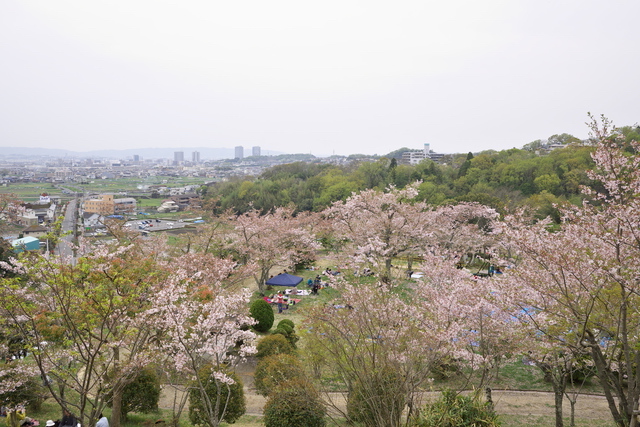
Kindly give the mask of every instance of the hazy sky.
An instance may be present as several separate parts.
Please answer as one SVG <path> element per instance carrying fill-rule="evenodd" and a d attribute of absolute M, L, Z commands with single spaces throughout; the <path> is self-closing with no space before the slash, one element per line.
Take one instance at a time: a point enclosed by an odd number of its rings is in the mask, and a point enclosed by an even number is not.
<path fill-rule="evenodd" d="M 640 1 L 487 0 L 339 1 L 272 0 L 178 1 L 0 0 L 0 146 L 52 147 L 84 151 L 106 148 L 261 146 L 264 151 L 301 152 L 318 155 L 363 153 L 383 154 L 404 146 L 418 148 L 429 142 L 434 151 L 444 153 L 512 148 L 565 131 L 581 138 L 587 137 L 587 112 L 607 115 L 618 126 L 636 124 L 640 119 Z"/>

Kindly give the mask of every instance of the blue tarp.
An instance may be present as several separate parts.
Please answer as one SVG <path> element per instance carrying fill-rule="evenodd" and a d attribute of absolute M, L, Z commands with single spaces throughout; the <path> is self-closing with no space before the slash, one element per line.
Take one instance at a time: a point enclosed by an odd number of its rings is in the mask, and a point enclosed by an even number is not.
<path fill-rule="evenodd" d="M 25 250 L 40 250 L 40 240 L 32 236 L 28 236 L 23 238 L 17 239 L 12 242 L 13 247 L 15 252 L 19 253 Z"/>
<path fill-rule="evenodd" d="M 291 275 L 286 273 L 282 273 L 273 277 L 266 281 L 266 285 L 277 286 L 297 286 L 303 279 L 302 277 Z"/>

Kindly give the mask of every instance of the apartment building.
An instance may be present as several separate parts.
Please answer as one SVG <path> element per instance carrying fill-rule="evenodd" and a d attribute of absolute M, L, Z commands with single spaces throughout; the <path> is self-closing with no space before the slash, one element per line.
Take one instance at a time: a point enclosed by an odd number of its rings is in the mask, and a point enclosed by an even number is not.
<path fill-rule="evenodd" d="M 137 205 L 135 198 L 121 198 L 115 199 L 113 195 L 109 194 L 105 194 L 96 199 L 84 200 L 83 207 L 84 212 L 95 213 L 106 216 L 108 215 L 132 213 L 136 211 Z"/>

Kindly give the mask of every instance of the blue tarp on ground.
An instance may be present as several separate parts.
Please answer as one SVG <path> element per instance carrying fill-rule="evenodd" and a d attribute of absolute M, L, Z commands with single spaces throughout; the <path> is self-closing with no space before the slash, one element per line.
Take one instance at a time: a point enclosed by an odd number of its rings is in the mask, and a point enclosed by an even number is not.
<path fill-rule="evenodd" d="M 266 285 L 277 286 L 297 286 L 303 279 L 302 277 L 291 275 L 286 273 L 282 273 L 273 277 L 266 281 Z"/>

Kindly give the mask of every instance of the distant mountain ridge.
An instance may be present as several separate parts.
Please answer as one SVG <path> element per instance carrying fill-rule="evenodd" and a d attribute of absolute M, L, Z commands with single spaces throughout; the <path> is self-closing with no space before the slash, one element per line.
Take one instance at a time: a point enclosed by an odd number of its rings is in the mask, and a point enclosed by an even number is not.
<path fill-rule="evenodd" d="M 77 158 L 86 158 L 126 160 L 132 160 L 134 155 L 138 155 L 143 159 L 174 159 L 174 153 L 182 151 L 184 154 L 184 160 L 189 162 L 192 158 L 192 153 L 196 151 L 200 153 L 200 160 L 231 159 L 235 157 L 235 152 L 233 148 L 188 147 L 162 148 L 147 148 L 116 150 L 95 150 L 83 152 L 60 149 L 21 147 L 0 147 L 0 157 L 47 157 L 62 158 L 66 157 Z M 245 156 L 251 156 L 251 151 L 245 148 L 244 153 Z M 269 151 L 269 155 L 277 155 L 283 153 L 277 152 Z"/>

